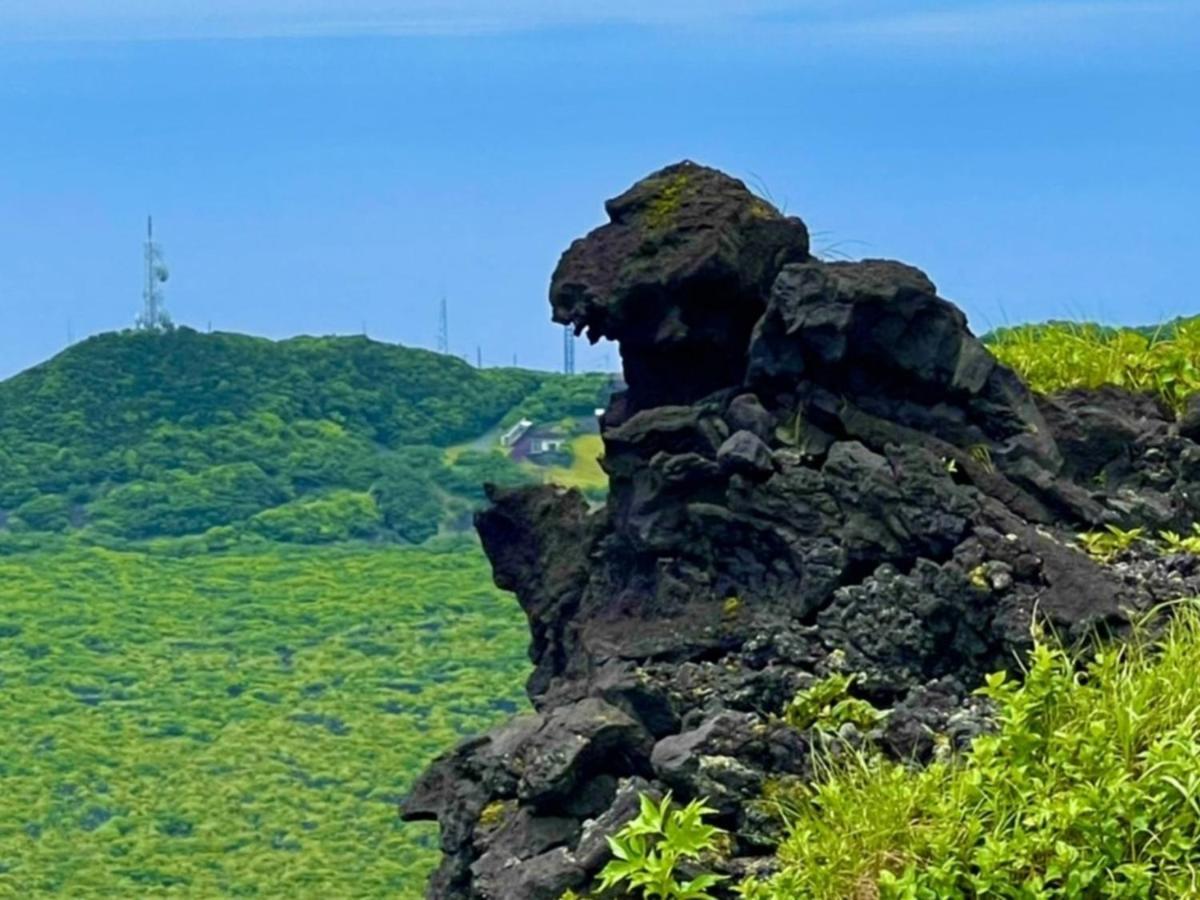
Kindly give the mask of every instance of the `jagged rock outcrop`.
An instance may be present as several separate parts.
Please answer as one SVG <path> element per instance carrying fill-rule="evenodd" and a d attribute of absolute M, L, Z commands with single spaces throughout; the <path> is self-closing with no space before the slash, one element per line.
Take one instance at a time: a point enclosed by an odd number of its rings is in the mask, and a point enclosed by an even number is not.
<path fill-rule="evenodd" d="M 876 736 L 893 754 L 927 758 L 938 739 L 963 746 L 985 725 L 986 711 L 968 695 L 987 671 L 1015 666 L 1037 614 L 1067 636 L 1123 627 L 1131 611 L 1200 588 L 1200 571 L 1182 557 L 1102 567 L 1071 544 L 1072 532 L 1109 523 L 1177 528 L 1196 518 L 1200 501 L 1200 411 L 1178 423 L 1152 399 L 1113 389 L 1036 397 L 970 333 L 964 315 L 919 270 L 893 261 L 826 263 L 810 257 L 807 230 L 720 172 L 684 162 L 652 175 L 607 205 L 611 222 L 570 246 L 554 275 L 550 298 L 555 320 L 620 344 L 629 390 L 614 398 L 602 421 L 610 494 L 605 508 L 593 512 L 578 493 L 550 487 L 488 491 L 493 505 L 476 519 L 499 586 L 514 591 L 530 619 L 534 672 L 527 687 L 536 712 L 463 744 L 432 765 L 403 807 L 405 817 L 440 820 L 444 859 L 428 890 L 430 898 L 547 898 L 587 884 L 606 859 L 604 837 L 634 815 L 639 790 L 707 797 L 735 837 L 730 872 L 748 871 L 770 848 L 773 831 L 753 802 L 768 777 L 809 775 L 812 734 L 789 727 L 779 715 L 797 691 L 834 672 L 857 672 L 856 692 L 891 712 Z"/>

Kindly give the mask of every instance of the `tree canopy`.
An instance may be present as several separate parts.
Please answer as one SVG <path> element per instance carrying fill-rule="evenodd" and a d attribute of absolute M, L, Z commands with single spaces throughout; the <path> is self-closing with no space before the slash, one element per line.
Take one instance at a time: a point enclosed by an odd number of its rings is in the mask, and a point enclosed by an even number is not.
<path fill-rule="evenodd" d="M 448 453 L 447 448 L 473 441 L 503 422 L 528 415 L 544 422 L 586 414 L 606 400 L 609 379 L 603 375 L 567 376 L 511 368 L 477 369 L 454 357 L 353 337 L 303 337 L 277 342 L 250 336 L 179 329 L 164 331 L 99 334 L 0 384 L 0 531 L 78 531 L 111 541 L 203 534 L 211 529 L 234 529 L 240 534 L 301 543 L 360 538 L 422 542 L 449 524 L 466 522 L 486 480 L 514 485 L 532 477 L 501 453 L 482 449 Z"/>

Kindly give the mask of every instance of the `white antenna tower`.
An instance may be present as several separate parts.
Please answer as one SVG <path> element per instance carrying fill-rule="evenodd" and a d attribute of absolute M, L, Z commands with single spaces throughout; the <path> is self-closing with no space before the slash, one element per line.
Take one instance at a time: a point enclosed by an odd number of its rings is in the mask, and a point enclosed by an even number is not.
<path fill-rule="evenodd" d="M 571 375 L 575 374 L 576 370 L 575 353 L 575 336 L 572 324 L 568 324 L 564 326 L 564 357 L 563 368 L 564 374 Z"/>
<path fill-rule="evenodd" d="M 449 354 L 449 348 L 448 304 L 444 294 L 441 299 L 439 310 L 438 331 L 438 352 L 442 354 Z"/>
<path fill-rule="evenodd" d="M 144 256 L 145 260 L 145 284 L 143 292 L 144 305 L 143 311 L 136 320 L 136 326 L 139 330 L 156 331 L 169 330 L 172 326 L 171 320 L 165 309 L 165 299 L 162 285 L 168 280 L 169 272 L 164 262 L 161 248 L 154 240 L 153 233 L 152 218 L 148 217 Z"/>

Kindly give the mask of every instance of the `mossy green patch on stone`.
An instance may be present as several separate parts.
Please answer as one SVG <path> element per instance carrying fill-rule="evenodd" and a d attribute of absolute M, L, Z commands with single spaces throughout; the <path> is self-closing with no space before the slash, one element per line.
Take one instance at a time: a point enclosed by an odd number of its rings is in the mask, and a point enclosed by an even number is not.
<path fill-rule="evenodd" d="M 736 596 L 730 596 L 723 601 L 722 608 L 722 617 L 726 620 L 736 618 L 742 610 L 744 604 L 741 598 Z"/>
<path fill-rule="evenodd" d="M 496 800 L 486 805 L 481 812 L 479 818 L 479 825 L 485 829 L 492 829 L 499 825 L 515 807 L 515 801 L 508 801 Z"/>
<path fill-rule="evenodd" d="M 680 172 L 665 180 L 657 194 L 648 205 L 646 213 L 646 224 L 653 231 L 662 231 L 669 227 L 681 205 L 690 180 L 688 174 Z"/>

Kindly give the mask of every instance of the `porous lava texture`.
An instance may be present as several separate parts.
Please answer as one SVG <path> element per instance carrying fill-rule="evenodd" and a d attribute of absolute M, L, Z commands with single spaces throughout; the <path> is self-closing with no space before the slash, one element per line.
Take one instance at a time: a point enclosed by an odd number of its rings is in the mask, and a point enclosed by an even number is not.
<path fill-rule="evenodd" d="M 1133 612 L 1200 589 L 1200 574 L 1189 558 L 1131 559 L 1122 566 L 1100 566 L 1078 549 L 1073 533 L 1109 524 L 1187 530 L 1200 505 L 1200 412 L 1178 421 L 1151 398 L 1109 388 L 1037 397 L 971 334 L 964 316 L 920 270 L 895 261 L 825 262 L 810 256 L 807 229 L 721 172 L 685 161 L 655 173 L 606 205 L 610 222 L 570 246 L 554 273 L 550 295 L 554 320 L 620 344 L 628 391 L 615 397 L 601 420 L 611 491 L 605 507 L 593 510 L 578 492 L 547 486 L 488 492 L 492 504 L 476 521 L 499 586 L 515 593 L 529 618 L 534 669 L 527 688 L 535 711 L 460 745 L 432 764 L 402 806 L 404 818 L 440 821 L 443 861 L 427 888 L 429 898 L 556 900 L 567 889 L 583 889 L 608 858 L 605 837 L 634 815 L 639 791 L 707 798 L 733 836 L 729 873 L 751 872 L 768 861 L 775 829 L 753 803 L 770 777 L 808 775 L 815 734 L 791 728 L 779 716 L 796 692 L 834 672 L 857 673 L 854 692 L 891 712 L 875 737 L 896 756 L 927 758 L 937 742 L 965 745 L 986 720 L 969 694 L 987 672 L 1017 666 L 1036 615 L 1067 637 L 1123 628 Z"/>

